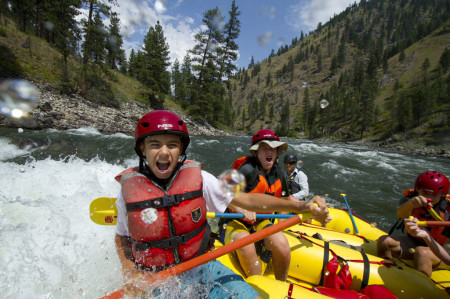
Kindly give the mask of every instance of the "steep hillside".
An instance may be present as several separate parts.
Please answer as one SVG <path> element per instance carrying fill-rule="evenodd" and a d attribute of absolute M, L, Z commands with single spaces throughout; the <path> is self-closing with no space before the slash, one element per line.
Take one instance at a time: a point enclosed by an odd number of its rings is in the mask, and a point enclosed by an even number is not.
<path fill-rule="evenodd" d="M 231 80 L 230 89 L 233 100 L 233 106 L 237 112 L 235 127 L 251 133 L 261 128 L 271 128 L 281 131 L 282 135 L 297 136 L 342 138 L 347 139 L 364 138 L 400 141 L 410 138 L 418 138 L 427 144 L 448 144 L 450 104 L 450 72 L 443 68 L 449 58 L 444 55 L 450 46 L 450 1 L 372 0 L 353 5 L 305 37 L 295 38 L 290 46 L 281 47 L 276 55 L 272 54 L 267 58 L 246 70 L 242 70 Z M 327 108 L 321 110 L 318 102 L 324 98 L 330 103 Z"/>

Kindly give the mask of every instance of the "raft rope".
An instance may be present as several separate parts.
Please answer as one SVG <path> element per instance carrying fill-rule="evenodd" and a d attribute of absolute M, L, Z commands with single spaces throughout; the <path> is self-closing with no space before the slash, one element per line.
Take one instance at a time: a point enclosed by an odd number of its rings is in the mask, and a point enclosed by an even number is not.
<path fill-rule="evenodd" d="M 333 232 L 337 232 L 336 230 L 326 228 L 311 224 L 303 223 L 301 225 L 306 227 L 311 228 L 318 230 L 328 231 Z M 369 241 L 364 236 L 360 235 L 351 235 L 353 236 L 361 238 L 365 243 L 369 243 Z M 347 235 L 349 234 L 341 233 L 343 234 Z M 342 232 L 339 232 L 340 233 Z"/>
<path fill-rule="evenodd" d="M 292 297 L 293 290 L 294 286 L 296 286 L 321 294 L 321 293 L 317 288 L 313 287 L 309 287 L 303 286 L 299 284 L 288 281 L 287 281 L 290 285 L 289 284 L 288 294 L 283 298 L 286 299 L 296 299 Z"/>
<path fill-rule="evenodd" d="M 347 209 L 343 208 L 345 209 L 339 209 L 344 211 L 348 211 L 352 212 L 353 215 L 355 215 L 362 220 L 369 224 L 371 224 L 370 222 L 361 216 L 355 213 L 353 210 Z"/>

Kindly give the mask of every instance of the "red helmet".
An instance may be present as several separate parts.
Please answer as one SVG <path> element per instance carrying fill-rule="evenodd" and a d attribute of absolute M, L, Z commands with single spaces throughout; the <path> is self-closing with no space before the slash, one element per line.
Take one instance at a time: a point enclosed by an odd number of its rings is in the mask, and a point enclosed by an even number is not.
<path fill-rule="evenodd" d="M 181 136 L 181 141 L 183 145 L 182 154 L 184 154 L 190 142 L 189 134 L 186 126 L 183 120 L 176 114 L 170 111 L 162 110 L 156 110 L 146 114 L 141 118 L 137 124 L 135 131 L 134 146 L 136 152 L 138 156 L 143 157 L 142 152 L 139 145 L 142 140 L 149 136 L 161 134 L 172 134 Z"/>
<path fill-rule="evenodd" d="M 267 129 L 262 129 L 253 135 L 251 143 L 251 145 L 253 145 L 263 140 L 273 140 L 280 141 L 279 137 L 274 131 Z"/>
<path fill-rule="evenodd" d="M 436 171 L 428 171 L 423 173 L 418 176 L 415 182 L 415 187 L 416 191 L 421 190 L 429 192 L 436 194 L 446 194 L 449 192 L 450 184 L 449 180 L 445 175 L 440 173 Z"/>

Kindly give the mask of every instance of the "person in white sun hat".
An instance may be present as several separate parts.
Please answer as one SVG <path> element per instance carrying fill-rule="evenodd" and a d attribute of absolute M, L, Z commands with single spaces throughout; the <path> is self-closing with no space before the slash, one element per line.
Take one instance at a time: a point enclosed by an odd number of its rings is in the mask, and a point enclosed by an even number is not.
<path fill-rule="evenodd" d="M 279 165 L 277 160 L 278 156 L 286 151 L 289 145 L 285 142 L 281 142 L 278 136 L 274 131 L 267 129 L 262 129 L 253 135 L 251 145 L 249 151 L 251 155 L 239 158 L 233 164 L 233 169 L 237 169 L 246 177 L 246 185 L 245 192 L 250 193 L 259 193 L 268 194 L 280 198 L 298 202 L 289 192 L 287 187 L 286 178 L 283 171 Z M 288 272 L 291 256 L 289 244 L 283 233 L 279 232 L 268 237 L 259 243 L 249 245 L 237 250 L 237 255 L 240 263 L 244 271 L 247 276 L 262 274 L 262 266 L 258 257 L 258 252 L 263 261 L 268 262 L 272 256 L 272 265 L 276 279 L 283 281 L 287 279 Z M 230 220 L 223 219 L 220 226 L 225 244 L 227 244 L 245 237 L 252 233 L 259 231 L 273 223 L 268 219 L 260 219 L 256 220 L 256 213 L 248 211 L 242 208 L 234 206 L 231 203 L 228 207 L 231 212 L 236 212 L 244 214 L 245 219 Z M 311 205 L 315 203 L 324 208 L 322 212 L 328 214 L 324 199 L 317 196 L 308 201 L 303 203 L 307 206 Z M 326 221 L 330 221 L 328 217 L 325 217 Z"/>

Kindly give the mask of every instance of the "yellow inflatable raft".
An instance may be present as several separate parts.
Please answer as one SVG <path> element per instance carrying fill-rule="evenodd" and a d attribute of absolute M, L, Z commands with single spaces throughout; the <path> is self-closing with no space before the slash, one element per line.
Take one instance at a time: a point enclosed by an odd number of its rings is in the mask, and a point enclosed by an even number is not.
<path fill-rule="evenodd" d="M 359 232 L 358 236 L 348 213 L 344 210 L 330 209 L 330 213 L 333 219 L 325 228 L 318 223 L 296 225 L 284 231 L 291 247 L 291 261 L 288 280 L 296 284 L 277 281 L 273 278 L 273 273 L 269 264 L 263 275 L 246 278 L 235 256 L 231 253 L 218 259 L 234 271 L 242 276 L 265 298 L 282 298 L 288 295 L 289 287 L 294 293 L 291 298 L 321 295 L 314 292 L 314 286 L 323 285 L 324 275 L 328 274 L 323 270 L 331 259 L 336 256 L 340 262 L 339 270 L 346 263 L 353 279 L 350 289 L 358 292 L 368 285 L 381 285 L 386 287 L 399 298 L 450 298 L 445 288 L 450 286 L 450 271 L 441 269 L 434 271 L 431 279 L 412 268 L 410 261 L 386 260 L 375 256 L 376 250 L 376 240 L 386 233 L 373 225 L 361 219 L 354 217 Z"/>

